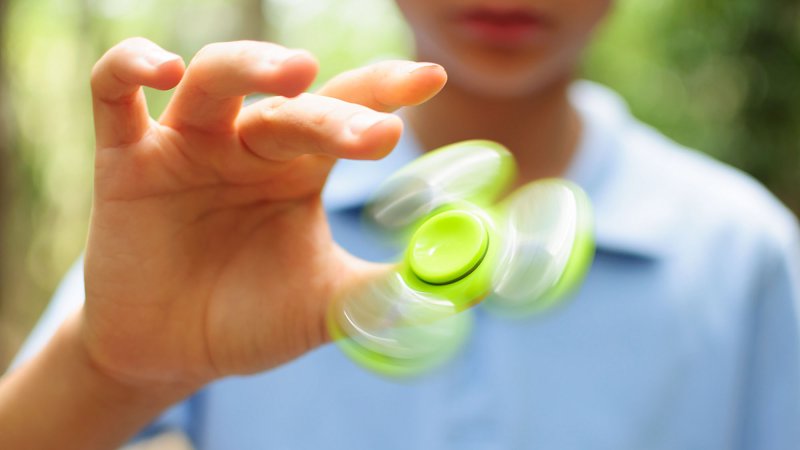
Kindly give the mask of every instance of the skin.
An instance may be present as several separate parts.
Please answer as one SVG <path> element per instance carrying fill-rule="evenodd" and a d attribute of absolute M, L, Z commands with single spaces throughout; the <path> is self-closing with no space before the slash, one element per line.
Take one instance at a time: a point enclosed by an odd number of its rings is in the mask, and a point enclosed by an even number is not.
<path fill-rule="evenodd" d="M 448 76 L 440 65 L 407 61 L 385 62 L 341 74 L 314 94 L 302 93 L 314 79 L 318 65 L 309 53 L 258 41 L 207 45 L 186 67 L 180 58 L 143 39 L 130 39 L 110 49 L 96 65 L 91 76 L 97 141 L 94 202 L 85 262 L 86 302 L 82 310 L 64 324 L 42 353 L 0 381 L 0 432 L 4 447 L 106 449 L 119 445 L 164 409 L 212 381 L 230 375 L 264 371 L 284 363 L 326 342 L 325 308 L 338 293 L 385 269 L 348 255 L 332 241 L 319 197 L 328 172 L 336 158 L 376 159 L 392 150 L 402 132 L 402 121 L 388 113 L 401 106 L 420 105 L 441 90 Z M 473 137 L 498 139 L 518 155 L 524 180 L 562 171 L 571 156 L 580 133 L 576 116 L 566 100 L 566 87 L 589 33 L 608 7 L 606 0 L 537 2 L 554 21 L 550 36 L 530 46 L 506 51 L 500 60 L 494 53 L 449 31 L 442 12 L 468 2 L 400 0 L 398 4 L 415 32 L 419 58 L 444 64 L 453 80 L 438 97 L 408 111 L 409 123 L 425 148 Z M 149 118 L 141 86 L 177 90 L 163 116 L 157 120 Z M 279 95 L 242 108 L 243 96 L 258 92 Z M 31 420 L 47 408 L 48 421 Z"/>
<path fill-rule="evenodd" d="M 406 18 L 415 36 L 416 58 L 441 64 L 447 71 L 449 80 L 442 92 L 428 102 L 407 112 L 408 122 L 424 148 L 434 148 L 457 141 L 476 138 L 490 139 L 502 143 L 514 153 L 520 170 L 519 184 L 540 178 L 561 175 L 569 165 L 580 137 L 580 121 L 568 98 L 568 89 L 580 60 L 580 54 L 589 42 L 596 27 L 607 14 L 611 6 L 611 0 L 565 0 L 557 1 L 517 0 L 487 1 L 443 0 L 430 2 L 425 0 L 397 0 L 398 6 Z M 542 24 L 534 38 L 521 44 L 505 47 L 488 44 L 463 33 L 453 18 L 477 5 L 529 9 L 542 17 Z"/>

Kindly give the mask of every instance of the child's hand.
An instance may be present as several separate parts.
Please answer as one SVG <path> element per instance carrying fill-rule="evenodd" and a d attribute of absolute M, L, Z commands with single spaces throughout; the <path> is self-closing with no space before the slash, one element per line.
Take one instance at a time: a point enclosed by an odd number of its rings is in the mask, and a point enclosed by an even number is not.
<path fill-rule="evenodd" d="M 387 111 L 427 100 L 442 87 L 447 77 L 439 65 L 394 61 L 339 75 L 316 94 L 301 94 L 314 79 L 318 65 L 308 52 L 289 50 L 270 43 L 238 42 L 211 45 L 200 51 L 185 70 L 182 60 L 143 39 L 130 39 L 111 49 L 97 64 L 92 76 L 97 144 L 94 204 L 86 257 L 86 302 L 81 324 L 83 340 L 96 366 L 120 380 L 138 385 L 179 383 L 199 385 L 225 375 L 257 372 L 281 364 L 326 341 L 325 310 L 330 298 L 374 267 L 357 260 L 338 248 L 331 239 L 320 200 L 321 189 L 335 158 L 376 159 L 391 151 L 401 134 L 402 122 Z M 148 116 L 141 85 L 162 89 L 178 87 L 165 113 L 157 122 Z M 243 96 L 255 92 L 279 94 L 247 107 L 241 108 Z"/>

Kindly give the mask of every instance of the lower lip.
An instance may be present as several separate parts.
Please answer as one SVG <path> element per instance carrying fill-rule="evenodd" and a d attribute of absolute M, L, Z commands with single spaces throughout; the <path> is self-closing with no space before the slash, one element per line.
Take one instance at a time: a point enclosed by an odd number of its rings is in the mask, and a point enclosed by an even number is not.
<path fill-rule="evenodd" d="M 498 20 L 494 18 L 477 16 L 469 16 L 460 18 L 457 22 L 460 28 L 470 37 L 494 46 L 507 47 L 513 47 L 523 45 L 531 42 L 536 39 L 542 28 L 540 21 L 530 18 L 524 17 L 514 20 Z"/>

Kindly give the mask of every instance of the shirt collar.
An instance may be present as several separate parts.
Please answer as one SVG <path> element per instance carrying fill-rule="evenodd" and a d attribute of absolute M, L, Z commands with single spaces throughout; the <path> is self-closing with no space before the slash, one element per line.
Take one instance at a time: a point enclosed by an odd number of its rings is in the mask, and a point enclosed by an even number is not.
<path fill-rule="evenodd" d="M 665 252 L 671 231 L 675 226 L 675 207 L 665 202 L 665 196 L 653 189 L 656 180 L 647 178 L 654 174 L 647 170 L 652 147 L 664 144 L 667 140 L 651 130 L 647 129 L 631 115 L 626 103 L 618 94 L 603 86 L 587 81 L 578 81 L 571 86 L 570 99 L 580 114 L 583 125 L 581 142 L 572 163 L 565 176 L 579 185 L 587 192 L 594 208 L 597 251 L 621 254 L 644 259 L 657 259 Z"/>
<path fill-rule="evenodd" d="M 672 221 L 667 209 L 646 198 L 646 194 L 637 190 L 631 169 L 631 155 L 624 140 L 635 121 L 623 100 L 611 90 L 589 81 L 578 81 L 571 87 L 570 98 L 582 117 L 583 132 L 577 152 L 565 176 L 585 189 L 592 202 L 595 216 L 596 243 L 598 251 L 614 253 L 642 259 L 657 259 L 662 252 Z M 329 211 L 339 211 L 361 207 L 384 179 L 422 154 L 421 148 L 411 132 L 405 131 L 393 152 L 380 161 L 341 160 L 334 166 L 323 194 L 323 201 Z"/>

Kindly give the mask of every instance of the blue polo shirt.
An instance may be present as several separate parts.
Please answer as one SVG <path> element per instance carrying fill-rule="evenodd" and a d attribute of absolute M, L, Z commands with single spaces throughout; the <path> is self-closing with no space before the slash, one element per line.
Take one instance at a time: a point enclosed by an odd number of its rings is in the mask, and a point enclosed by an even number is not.
<path fill-rule="evenodd" d="M 465 347 L 452 362 L 430 375 L 402 382 L 384 379 L 355 366 L 333 345 L 324 346 L 288 364 L 257 376 L 228 378 L 212 384 L 168 412 L 144 432 L 150 434 L 168 428 L 182 429 L 199 449 L 594 449 L 800 449 L 800 235 L 796 219 L 756 182 L 740 172 L 675 143 L 635 120 L 615 93 L 597 85 L 579 81 L 570 92 L 585 125 L 582 142 L 567 175 L 587 190 L 596 212 L 597 255 L 583 286 L 569 303 L 537 317 L 518 321 L 494 316 L 477 306 L 475 327 Z M 422 151 L 408 133 L 390 156 L 380 162 L 339 162 L 323 195 L 335 239 L 353 254 L 372 260 L 386 260 L 397 252 L 359 226 L 359 213 L 364 200 L 384 178 Z M 84 299 L 80 263 L 69 273 L 18 359 L 24 359 L 42 347 L 64 316 Z"/>

